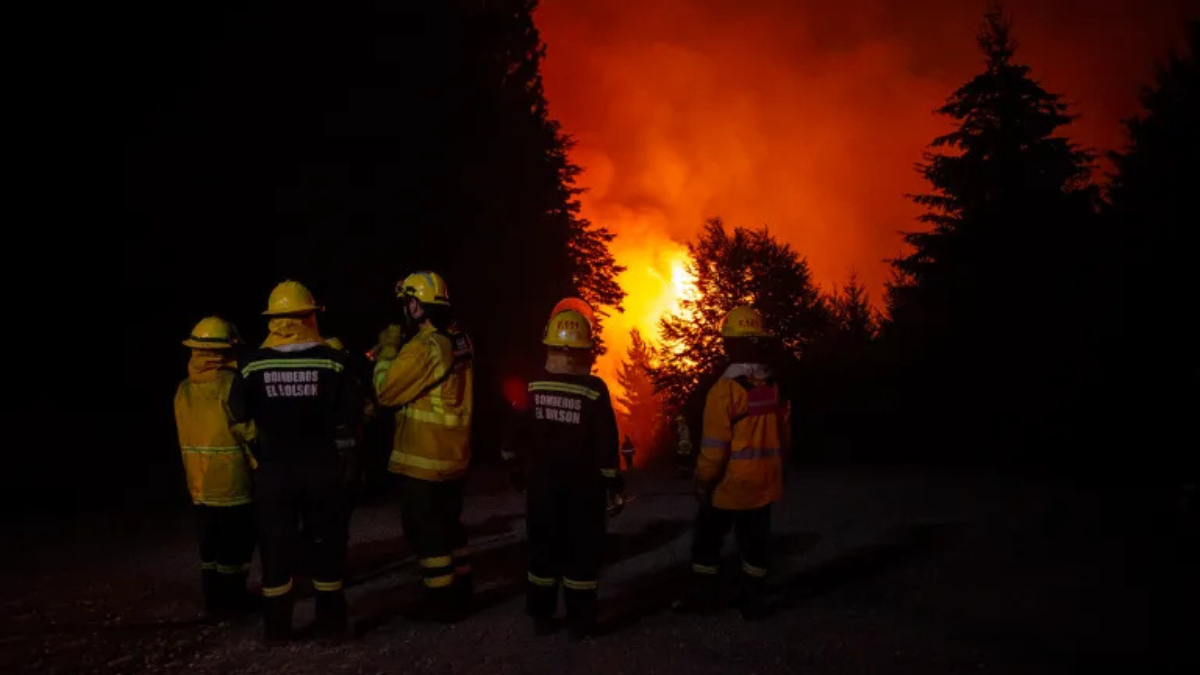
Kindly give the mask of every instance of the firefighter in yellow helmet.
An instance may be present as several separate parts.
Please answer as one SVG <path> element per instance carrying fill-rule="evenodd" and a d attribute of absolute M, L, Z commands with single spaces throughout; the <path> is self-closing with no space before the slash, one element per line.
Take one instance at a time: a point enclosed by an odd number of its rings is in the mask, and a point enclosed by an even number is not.
<path fill-rule="evenodd" d="M 248 439 L 253 439 L 253 425 L 237 425 L 229 416 L 227 405 L 232 384 L 237 377 L 235 349 L 238 343 L 235 329 L 223 319 L 212 315 L 197 323 L 183 344 L 191 350 L 187 378 L 179 384 L 174 400 L 174 413 L 184 468 L 197 519 L 200 549 L 201 584 L 206 611 L 210 613 L 240 613 L 252 608 L 253 600 L 246 588 L 246 579 L 255 543 L 255 526 L 252 502 L 251 473 L 256 463 L 248 448 Z"/>
<path fill-rule="evenodd" d="M 535 633 L 541 635 L 554 631 L 560 582 L 563 588 L 569 637 L 576 639 L 587 636 L 595 627 L 598 583 L 606 528 L 606 510 L 615 516 L 622 506 L 623 481 L 618 469 L 618 429 L 609 393 L 602 379 L 590 374 L 594 358 L 592 326 L 580 312 L 565 309 L 550 319 L 543 342 L 548 350 L 544 375 L 528 385 L 525 404 L 519 407 L 523 414 L 504 442 L 504 454 L 524 465 L 527 506 L 527 529 L 530 552 L 527 591 L 527 613 L 533 618 Z"/>
<path fill-rule="evenodd" d="M 465 529 L 461 521 L 464 497 L 463 486 L 471 455 L 470 438 L 473 401 L 473 350 L 469 336 L 459 330 L 452 314 L 446 282 L 435 272 L 421 271 L 408 276 L 395 287 L 411 337 L 401 345 L 403 330 L 394 324 L 382 332 L 373 378 L 379 406 L 396 408 L 393 449 L 387 470 L 399 475 L 404 533 L 418 557 L 426 593 L 420 605 L 409 613 L 410 619 L 454 622 L 466 615 L 474 586 Z"/>
<path fill-rule="evenodd" d="M 363 400 L 345 353 L 329 346 L 319 333 L 316 315 L 320 309 L 305 285 L 289 280 L 276 285 L 268 300 L 268 338 L 242 363 L 241 376 L 231 395 L 230 408 L 235 420 L 253 420 L 257 431 L 259 537 L 263 577 L 264 635 L 270 641 L 290 638 L 294 603 L 293 576 L 298 570 L 301 540 L 308 540 L 312 563 L 310 575 L 315 593 L 315 634 L 326 639 L 344 637 L 347 627 L 347 608 L 343 588 L 348 538 L 349 503 L 345 481 L 346 467 L 356 449 L 356 432 Z"/>
<path fill-rule="evenodd" d="M 591 306 L 585 301 L 577 297 L 568 297 L 558 301 L 550 313 L 550 318 L 565 310 L 572 310 L 581 314 L 588 322 L 590 327 L 594 331 L 596 327 L 596 322 L 594 312 Z"/>
<path fill-rule="evenodd" d="M 768 550 L 771 504 L 782 496 L 782 462 L 789 445 L 789 408 L 767 363 L 768 337 L 761 316 L 749 306 L 739 306 L 725 315 L 720 331 L 730 365 L 708 393 L 704 411 L 701 448 L 696 467 L 696 484 L 699 503 L 692 549 L 692 593 L 676 608 L 683 612 L 715 610 L 718 590 L 717 573 L 723 539 L 733 528 L 741 557 L 741 613 L 749 621 L 768 614 L 762 592 L 769 567 Z"/>

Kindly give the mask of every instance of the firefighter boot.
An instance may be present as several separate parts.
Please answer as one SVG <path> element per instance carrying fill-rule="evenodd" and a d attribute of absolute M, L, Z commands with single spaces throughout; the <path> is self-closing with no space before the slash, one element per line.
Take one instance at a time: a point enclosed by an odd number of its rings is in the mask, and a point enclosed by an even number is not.
<path fill-rule="evenodd" d="M 562 625 L 553 616 L 557 608 L 558 590 L 558 583 L 546 586 L 528 583 L 526 593 L 526 613 L 533 619 L 535 636 L 549 635 L 557 631 Z"/>
<path fill-rule="evenodd" d="M 220 589 L 220 575 L 213 569 L 201 569 L 201 588 L 203 597 L 205 613 L 210 615 L 219 613 L 223 609 L 222 596 Z"/>
<path fill-rule="evenodd" d="M 316 638 L 326 640 L 337 640 L 348 637 L 347 603 L 343 590 L 335 591 L 320 591 L 315 594 L 315 623 L 314 630 Z"/>
<path fill-rule="evenodd" d="M 460 618 L 456 611 L 457 600 L 456 596 L 457 592 L 453 585 L 443 587 L 433 588 L 426 587 L 423 598 L 416 606 L 405 612 L 405 616 L 412 621 L 442 623 L 454 623 Z"/>
<path fill-rule="evenodd" d="M 765 578 L 743 573 L 741 581 L 740 613 L 745 621 L 757 621 L 768 617 L 771 613 L 771 609 L 764 596 Z"/>
<path fill-rule="evenodd" d="M 244 616 L 257 611 L 260 607 L 261 598 L 249 591 L 246 585 L 247 573 L 220 574 L 222 602 L 224 609 L 234 616 Z"/>
<path fill-rule="evenodd" d="M 455 611 L 460 618 L 470 615 L 471 606 L 474 595 L 474 578 L 472 573 L 468 572 L 466 573 L 457 575 L 453 587 L 455 590 Z"/>
<path fill-rule="evenodd" d="M 264 599 L 264 638 L 269 642 L 282 642 L 291 639 L 294 601 L 290 594 L 281 596 Z"/>
<path fill-rule="evenodd" d="M 566 617 L 568 636 L 568 641 L 578 641 L 595 635 L 597 627 L 596 617 L 597 613 L 597 594 L 595 590 L 579 590 L 567 589 L 565 593 Z"/>
<path fill-rule="evenodd" d="M 719 596 L 719 576 L 715 574 L 693 572 L 689 581 L 689 587 L 686 595 L 681 599 L 673 604 L 673 611 L 680 614 L 707 614 L 716 612 L 720 609 Z"/>

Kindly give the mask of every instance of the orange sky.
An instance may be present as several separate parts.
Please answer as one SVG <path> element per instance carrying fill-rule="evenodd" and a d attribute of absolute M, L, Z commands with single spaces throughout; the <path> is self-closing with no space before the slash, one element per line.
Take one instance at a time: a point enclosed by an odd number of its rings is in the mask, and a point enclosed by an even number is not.
<path fill-rule="evenodd" d="M 881 260 L 901 252 L 898 230 L 913 228 L 916 210 L 902 195 L 926 188 L 912 167 L 929 141 L 948 126 L 930 111 L 981 67 L 973 37 L 987 3 L 956 0 L 844 0 L 830 3 L 769 0 L 544 0 L 535 17 L 549 53 L 543 69 L 551 113 L 578 142 L 571 159 L 583 167 L 583 215 L 617 232 L 614 255 L 631 270 L 620 280 L 630 293 L 627 316 L 610 319 L 605 334 L 617 355 L 622 355 L 629 326 L 647 327 L 674 298 L 682 243 L 694 235 L 708 217 L 719 215 L 730 225 L 768 226 L 807 257 L 817 281 L 828 288 L 856 271 L 877 302 L 888 270 Z M 1184 19 L 1200 12 L 1200 0 L 1139 2 L 1013 0 L 1007 4 L 1019 45 L 1017 56 L 1049 90 L 1062 94 L 1082 117 L 1070 130 L 1071 137 L 1089 147 L 1115 148 L 1123 141 L 1118 120 L 1137 111 L 1137 88 L 1151 78 L 1154 62 L 1182 40 Z"/>

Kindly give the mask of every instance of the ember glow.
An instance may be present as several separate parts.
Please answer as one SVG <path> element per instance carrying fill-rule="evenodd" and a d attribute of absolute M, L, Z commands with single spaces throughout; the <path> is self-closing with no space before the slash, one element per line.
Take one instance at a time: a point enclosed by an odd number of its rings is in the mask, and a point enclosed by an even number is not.
<path fill-rule="evenodd" d="M 543 70 L 551 113 L 576 140 L 571 159 L 582 167 L 583 215 L 618 234 L 612 248 L 619 263 L 630 268 L 619 281 L 629 293 L 626 315 L 608 318 L 604 337 L 611 349 L 600 370 L 608 381 L 627 346 L 631 326 L 653 340 L 658 316 L 678 303 L 685 243 L 699 231 L 707 217 L 721 216 L 729 226 L 766 226 L 806 256 L 817 281 L 828 290 L 856 272 L 878 305 L 888 270 L 883 260 L 903 251 L 897 231 L 915 229 L 917 210 L 904 195 L 926 189 L 913 167 L 930 141 L 950 127 L 931 111 L 981 67 L 974 37 L 988 3 L 953 0 L 847 0 L 836 3 L 801 3 L 788 0 L 544 0 L 535 17 L 549 52 Z M 1169 47 L 1181 43 L 1185 18 L 1197 12 L 1197 0 L 1165 0 L 1149 12 L 1143 2 L 1012 0 L 1004 3 L 1013 20 L 1020 61 L 1028 64 L 1049 90 L 1062 94 L 1082 118 L 1067 131 L 1080 144 L 1102 150 L 1121 147 L 1120 119 L 1137 111 L 1137 94 Z"/>

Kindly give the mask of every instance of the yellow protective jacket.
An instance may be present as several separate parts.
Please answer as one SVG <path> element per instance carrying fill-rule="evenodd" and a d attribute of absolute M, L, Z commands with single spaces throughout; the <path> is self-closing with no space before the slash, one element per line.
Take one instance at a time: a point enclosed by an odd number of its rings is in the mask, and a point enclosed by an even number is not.
<path fill-rule="evenodd" d="M 424 480 L 443 481 L 458 479 L 466 473 L 470 459 L 470 429 L 473 399 L 473 373 L 469 338 L 462 334 L 445 334 L 427 324 L 400 349 L 393 361 L 381 360 L 376 364 L 374 382 L 379 404 L 386 407 L 398 407 L 393 448 L 388 467 L 390 472 Z"/>
<path fill-rule="evenodd" d="M 236 375 L 236 364 L 216 353 L 194 351 L 188 366 L 188 378 L 179 385 L 174 400 L 174 410 L 180 447 L 189 490 L 194 503 L 209 506 L 234 506 L 251 503 L 251 470 L 256 466 L 254 457 L 249 453 L 247 442 L 254 437 L 253 425 L 234 425 L 229 414 L 228 401 L 231 385 Z"/>
<path fill-rule="evenodd" d="M 710 390 L 706 400 L 701 451 L 697 460 L 696 477 L 701 485 L 712 490 L 712 505 L 719 509 L 742 510 L 758 508 L 778 500 L 782 493 L 782 461 L 790 446 L 790 409 L 788 403 L 780 398 L 779 389 L 763 366 L 734 363 Z"/>

